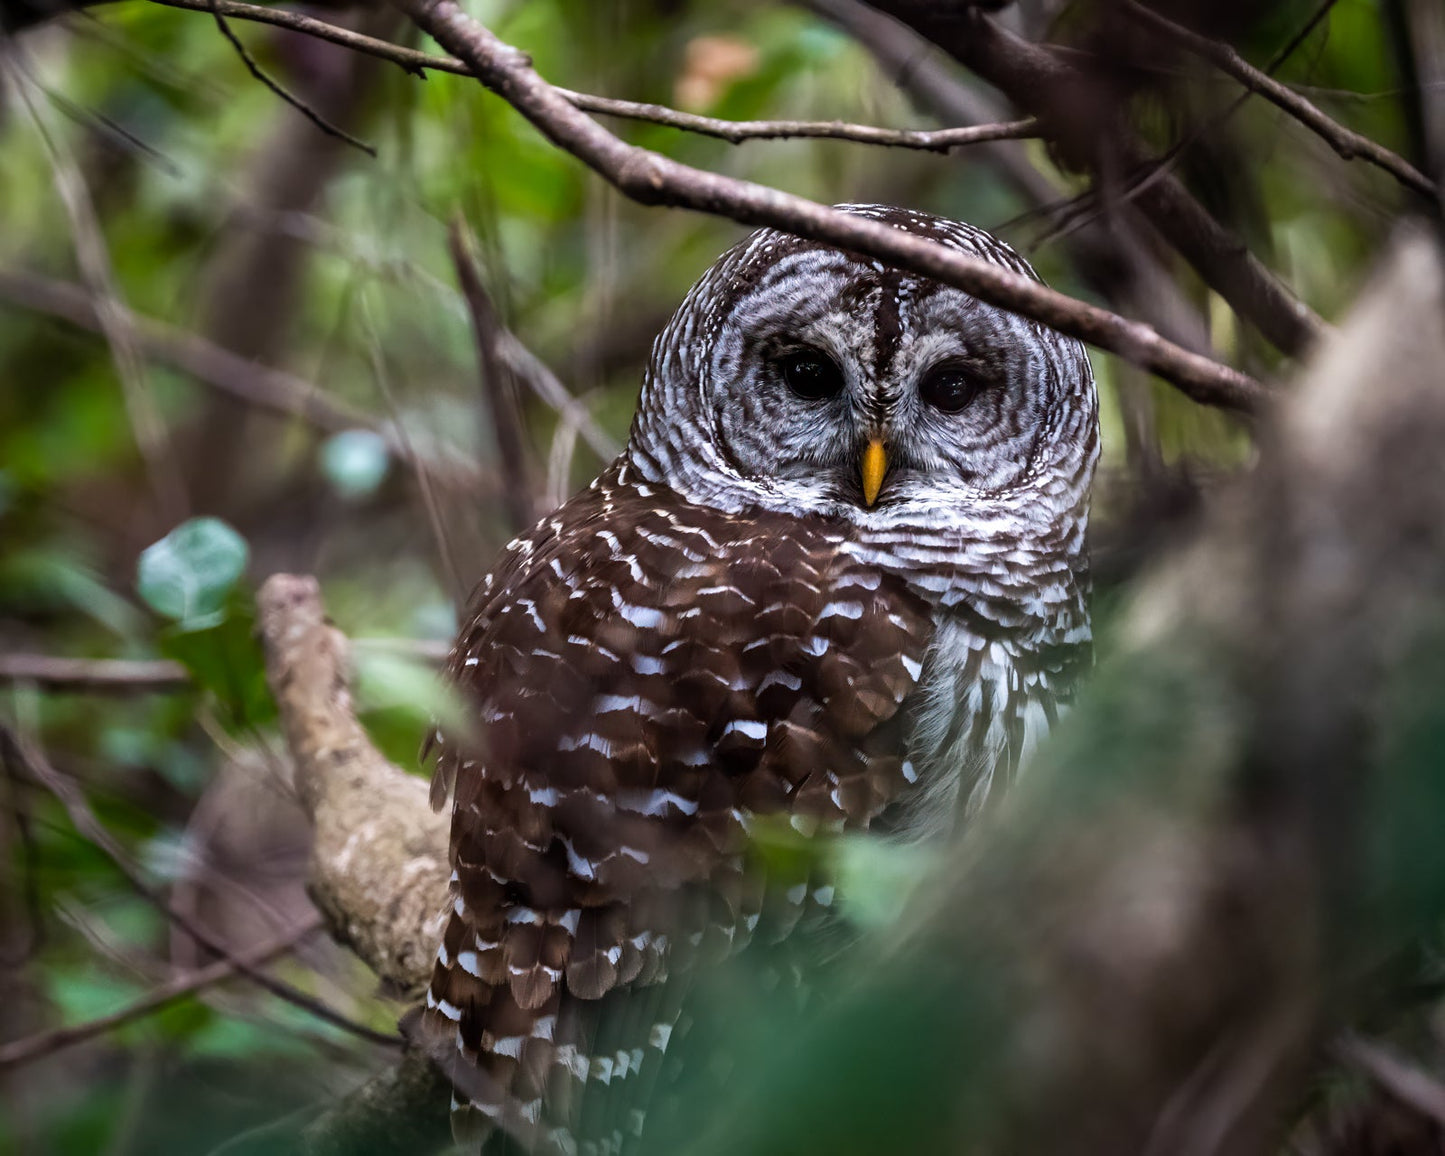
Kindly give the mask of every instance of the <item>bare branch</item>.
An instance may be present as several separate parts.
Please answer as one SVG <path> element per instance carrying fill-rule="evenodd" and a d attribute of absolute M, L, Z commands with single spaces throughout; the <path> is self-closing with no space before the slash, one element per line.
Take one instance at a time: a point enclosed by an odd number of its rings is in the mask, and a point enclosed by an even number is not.
<path fill-rule="evenodd" d="M 239 962 L 255 968 L 261 967 L 294 948 L 297 944 L 320 928 L 322 920 L 317 916 L 306 920 L 302 925 L 235 959 L 221 959 L 200 969 L 179 975 L 123 1008 L 80 1024 L 40 1033 L 0 1046 L 0 1070 L 39 1059 L 71 1046 L 84 1042 L 149 1016 L 182 999 L 236 975 Z"/>
<path fill-rule="evenodd" d="M 1008 140 L 1032 139 L 1040 135 L 1034 118 L 932 130 L 899 130 L 835 121 L 769 120 L 735 121 L 697 115 L 654 104 L 614 99 L 557 88 L 557 92 L 582 111 L 660 124 L 725 140 L 734 144 L 757 139 L 829 139 L 945 153 L 956 147 Z"/>
<path fill-rule="evenodd" d="M 482 399 L 501 462 L 504 482 L 502 497 L 513 533 L 520 533 L 536 518 L 536 488 L 532 481 L 530 464 L 525 448 L 525 435 L 513 383 L 500 353 L 501 326 L 494 304 L 484 285 L 477 264 L 475 244 L 462 216 L 456 215 L 448 226 L 448 244 L 460 288 L 467 302 L 477 354 Z"/>
<path fill-rule="evenodd" d="M 198 336 L 122 309 L 119 315 L 130 328 L 138 351 L 255 407 L 302 420 L 328 434 L 358 428 L 373 431 L 383 438 L 390 453 L 402 461 L 412 463 L 393 425 L 324 392 L 318 385 L 284 371 L 260 366 Z M 83 289 L 69 283 L 21 271 L 0 269 L 0 300 L 62 319 L 87 330 L 99 331 L 100 325 L 94 299 Z M 426 468 L 451 485 L 477 487 L 496 482 L 480 472 L 460 449 L 441 443 L 428 443 L 424 457 Z"/>
<path fill-rule="evenodd" d="M 1108 145 L 1125 172 L 1153 169 L 1153 161 L 1141 142 L 1109 125 L 1089 124 L 1089 110 L 1095 103 L 1087 77 L 1046 47 L 1018 38 L 972 7 L 962 10 L 914 0 L 880 0 L 877 7 L 902 19 L 1011 99 L 1019 108 L 1035 115 L 1067 164 L 1083 169 L 1096 168 L 1100 133 L 1108 133 Z M 1268 340 L 1287 355 L 1298 356 L 1326 331 L 1325 324 L 1195 200 L 1182 183 L 1168 173 L 1134 192 L 1135 203 L 1164 238 L 1197 270 L 1201 277 Z"/>
<path fill-rule="evenodd" d="M 1264 398 L 1264 389 L 1249 376 L 1172 344 L 1150 327 L 1064 295 L 1030 279 L 877 221 L 852 215 L 774 189 L 687 166 L 622 141 L 575 108 L 533 70 L 527 57 L 473 20 L 452 0 L 397 0 L 421 28 L 468 63 L 483 83 L 508 101 L 558 147 L 572 153 L 630 197 L 644 204 L 671 205 L 719 215 L 748 225 L 767 225 L 875 258 L 959 288 L 990 303 L 1018 313 L 1123 356 L 1160 375 L 1199 402 L 1249 412 Z"/>
<path fill-rule="evenodd" d="M 346 143 L 375 159 L 377 155 L 376 149 L 325 118 L 308 104 L 291 93 L 263 70 L 230 26 L 216 2 L 212 0 L 209 7 L 218 29 L 234 49 L 251 75 L 266 88 L 309 120 L 323 133 Z"/>
<path fill-rule="evenodd" d="M 1388 172 L 1404 186 L 1432 199 L 1439 194 L 1434 182 L 1400 156 L 1369 138 L 1338 123 L 1301 95 L 1250 64 L 1230 45 L 1200 35 L 1162 16 L 1134 0 L 1125 0 L 1124 11 L 1137 21 L 1169 40 L 1217 66 L 1253 92 L 1285 111 L 1324 140 L 1343 160 L 1362 159 Z"/>
<path fill-rule="evenodd" d="M 316 827 L 309 889 L 336 937 L 353 949 L 381 978 L 402 991 L 420 990 L 429 977 L 447 895 L 449 818 L 431 811 L 426 784 L 384 760 L 357 721 L 350 701 L 346 639 L 325 621 L 317 582 L 312 578 L 276 574 L 265 583 L 258 597 L 259 627 L 266 653 L 268 676 L 294 763 L 297 794 Z"/>
<path fill-rule="evenodd" d="M 1036 123 L 1029 119 L 935 130 L 904 130 L 834 121 L 775 120 L 759 121 L 734 121 L 697 115 L 655 104 L 603 97 L 559 88 L 558 92 L 582 111 L 659 124 L 713 137 L 735 144 L 754 139 L 826 139 L 946 153 L 955 147 L 1006 140 L 1026 139 L 1038 136 Z M 325 39 L 363 53 L 391 61 L 418 78 L 431 70 L 468 76 L 472 73 L 464 61 L 409 49 L 298 13 L 230 0 L 153 0 L 156 4 L 189 10 L 219 12 L 223 15 L 270 24 Z"/>
<path fill-rule="evenodd" d="M 158 890 L 144 879 L 128 854 L 96 816 L 76 784 L 58 771 L 37 751 L 31 748 L 9 728 L 0 723 L 0 754 L 11 766 L 20 768 L 33 780 L 50 792 L 62 805 L 76 830 L 107 856 L 133 889 L 201 945 L 230 962 L 236 971 L 267 991 L 321 1019 L 372 1043 L 393 1047 L 401 1045 L 401 1038 L 377 1032 L 342 1015 L 325 1004 L 230 953 L 223 942 L 192 919 L 169 904 Z"/>
<path fill-rule="evenodd" d="M 191 684 L 190 676 L 180 664 L 168 661 L 87 659 L 67 658 L 48 655 L 19 653 L 0 655 L 0 683 L 32 683 L 53 691 L 72 691 L 126 694 L 173 690 L 187 687 Z"/>

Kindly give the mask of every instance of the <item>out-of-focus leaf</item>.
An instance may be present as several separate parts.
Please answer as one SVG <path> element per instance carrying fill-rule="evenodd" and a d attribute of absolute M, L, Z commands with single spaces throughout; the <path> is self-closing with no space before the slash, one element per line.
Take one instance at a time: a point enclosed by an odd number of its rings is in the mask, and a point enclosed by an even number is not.
<path fill-rule="evenodd" d="M 434 669 L 411 658 L 379 649 L 359 649 L 354 656 L 355 699 L 367 730 L 382 752 L 404 767 L 413 766 L 420 741 L 434 726 L 458 737 L 472 733 L 472 714 L 454 688 L 445 683 Z"/>
<path fill-rule="evenodd" d="M 250 599 L 237 591 L 206 616 L 189 624 L 183 621 L 162 631 L 158 641 L 162 653 L 185 666 L 200 687 L 214 695 L 227 725 L 236 729 L 260 726 L 275 717 L 276 709 L 265 680 L 264 655 L 255 632 L 254 614 Z"/>
<path fill-rule="evenodd" d="M 854 924 L 866 928 L 881 928 L 893 923 L 904 909 L 914 890 L 939 859 L 939 848 L 897 842 L 877 836 L 858 835 L 837 840 L 833 849 L 836 884 L 842 911 Z"/>
<path fill-rule="evenodd" d="M 205 517 L 186 521 L 141 553 L 137 569 L 137 588 L 142 598 L 157 612 L 193 628 L 221 617 L 226 598 L 244 572 L 250 554 L 245 538 L 220 519 Z"/>

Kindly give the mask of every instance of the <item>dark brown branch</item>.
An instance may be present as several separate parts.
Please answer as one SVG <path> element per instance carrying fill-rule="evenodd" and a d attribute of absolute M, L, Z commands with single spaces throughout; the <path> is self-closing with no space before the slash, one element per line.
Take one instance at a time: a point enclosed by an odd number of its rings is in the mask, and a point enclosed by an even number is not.
<path fill-rule="evenodd" d="M 215 0 L 211 0 L 209 8 L 219 30 L 233 48 L 251 75 L 284 102 L 299 112 L 323 133 L 354 147 L 374 159 L 377 155 L 376 149 L 328 120 L 305 102 L 291 93 L 263 70 L 230 26 Z"/>
<path fill-rule="evenodd" d="M 1067 296 L 1020 275 L 874 220 L 851 215 L 774 189 L 683 165 L 653 152 L 628 145 L 575 108 L 533 70 L 527 57 L 469 17 L 453 0 L 397 0 L 421 28 L 468 63 L 482 82 L 509 102 L 557 146 L 577 157 L 630 197 L 644 204 L 672 205 L 721 216 L 749 225 L 766 225 L 847 249 L 940 281 L 1127 358 L 1165 378 L 1199 402 L 1242 411 L 1256 409 L 1265 390 L 1250 376 L 1173 345 L 1151 328 Z"/>
<path fill-rule="evenodd" d="M 1204 37 L 1162 16 L 1134 0 L 1127 0 L 1123 10 L 1137 21 L 1167 39 L 1215 65 L 1249 89 L 1283 110 L 1321 138 L 1344 160 L 1362 159 L 1388 172 L 1404 186 L 1432 199 L 1439 195 L 1434 182 L 1397 154 L 1367 137 L 1348 128 L 1331 118 L 1303 96 L 1251 65 L 1231 45 Z"/>
<path fill-rule="evenodd" d="M 1071 65 L 1047 49 L 1013 35 L 974 9 L 923 3 L 919 0 L 880 0 L 875 6 L 900 18 L 1010 98 L 1021 109 L 1034 115 L 1066 164 L 1081 170 L 1095 170 L 1103 135 L 1124 171 L 1152 170 L 1154 162 L 1142 144 L 1113 125 L 1089 125 L 1087 110 L 1097 104 L 1089 81 Z M 1194 267 L 1201 277 L 1268 340 L 1287 355 L 1300 356 L 1326 329 L 1322 321 L 1247 250 L 1243 242 L 1214 219 L 1173 175 L 1163 174 L 1135 192 L 1135 203 L 1163 237 Z"/>
<path fill-rule="evenodd" d="M 135 891 L 196 942 L 231 963 L 236 972 L 285 1001 L 368 1042 L 394 1047 L 402 1044 L 399 1037 L 384 1034 L 346 1018 L 322 1002 L 273 977 L 252 964 L 229 953 L 224 943 L 187 915 L 170 905 L 159 891 L 143 878 L 125 850 L 101 823 L 74 782 L 56 770 L 39 752 L 30 748 L 10 728 L 0 725 L 0 756 L 51 793 L 61 803 L 76 830 L 107 857 Z"/>
<path fill-rule="evenodd" d="M 693 114 L 651 103 L 630 101 L 560 89 L 556 90 L 579 109 L 593 113 L 654 123 L 724 140 L 734 144 L 749 140 L 812 138 L 940 152 L 967 145 L 1036 137 L 1037 125 L 1030 119 L 934 130 L 906 130 L 834 121 L 775 120 L 759 121 L 734 121 Z M 226 16 L 266 23 L 311 35 L 389 61 L 420 78 L 428 70 L 471 76 L 468 65 L 454 57 L 438 56 L 399 46 L 297 13 L 231 0 L 152 0 L 161 5 L 189 10 L 218 12 Z"/>
<path fill-rule="evenodd" d="M 179 975 L 123 1008 L 80 1024 L 40 1033 L 0 1046 L 0 1070 L 39 1059 L 71 1046 L 87 1041 L 149 1016 L 180 1000 L 237 975 L 237 959 L 221 959 L 199 969 Z M 320 917 L 311 917 L 301 926 L 239 957 L 247 965 L 258 968 L 286 953 L 321 926 Z"/>
<path fill-rule="evenodd" d="M 463 219 L 457 215 L 448 227 L 448 244 L 461 291 L 467 303 L 478 359 L 481 393 L 501 464 L 503 477 L 502 498 L 513 534 L 526 529 L 537 518 L 536 489 L 525 445 L 525 432 L 511 375 L 507 370 L 500 352 L 502 327 L 494 304 L 483 283 L 477 264 L 475 244 Z"/>

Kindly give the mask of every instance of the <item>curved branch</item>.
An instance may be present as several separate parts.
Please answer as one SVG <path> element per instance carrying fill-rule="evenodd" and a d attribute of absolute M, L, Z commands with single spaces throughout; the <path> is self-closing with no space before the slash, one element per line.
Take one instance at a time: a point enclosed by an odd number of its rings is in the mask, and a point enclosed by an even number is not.
<path fill-rule="evenodd" d="M 267 672 L 295 767 L 295 785 L 302 805 L 315 824 L 309 887 L 314 901 L 328 919 L 333 935 L 350 947 L 387 983 L 405 993 L 421 989 L 429 977 L 447 895 L 449 818 L 431 811 L 426 783 L 389 763 L 376 749 L 353 714 L 348 682 L 347 640 L 326 621 L 315 578 L 277 574 L 265 582 L 257 598 L 259 627 L 266 654 Z"/>
<path fill-rule="evenodd" d="M 1200 403 L 1246 412 L 1254 411 L 1266 395 L 1262 386 L 1248 375 L 1186 350 L 1164 339 L 1153 328 L 1064 295 L 1028 278 L 877 221 L 855 216 L 775 189 L 684 165 L 648 150 L 630 146 L 579 111 L 536 73 L 527 57 L 467 15 L 454 0 L 397 0 L 398 5 L 427 33 L 466 62 L 478 79 L 528 119 L 555 145 L 577 157 L 627 195 L 641 203 L 689 208 L 756 226 L 765 225 L 850 250 L 954 286 L 992 304 L 1019 313 L 1086 342 L 1117 353 L 1166 379 Z"/>
<path fill-rule="evenodd" d="M 1306 98 L 1250 64 L 1229 44 L 1202 36 L 1160 15 L 1134 0 L 1128 0 L 1122 8 L 1135 20 L 1199 57 L 1208 61 L 1249 89 L 1283 110 L 1321 138 L 1344 160 L 1362 159 L 1386 171 L 1404 186 L 1432 199 L 1439 195 L 1434 182 L 1400 156 L 1369 138 L 1346 127 L 1328 116 Z"/>

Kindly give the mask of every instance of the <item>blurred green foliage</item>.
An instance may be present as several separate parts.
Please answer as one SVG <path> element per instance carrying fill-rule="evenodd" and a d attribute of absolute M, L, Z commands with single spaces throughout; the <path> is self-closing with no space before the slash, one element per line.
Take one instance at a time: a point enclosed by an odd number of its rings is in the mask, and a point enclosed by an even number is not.
<path fill-rule="evenodd" d="M 446 221 L 461 212 L 480 236 L 489 286 L 509 327 L 561 376 L 610 436 L 623 439 L 650 339 L 694 279 L 743 230 L 722 220 L 628 204 L 471 80 L 437 73 L 425 79 L 278 30 L 232 23 L 265 69 L 318 106 L 343 93 L 337 119 L 379 150 L 374 161 L 325 137 L 251 78 L 210 17 L 129 0 L 69 16 L 21 38 L 8 75 L 33 89 L 48 127 L 85 176 L 122 300 L 130 309 L 294 372 L 325 393 L 400 426 L 413 444 L 456 443 L 495 474 L 498 454 L 479 401 L 474 343 L 446 250 Z M 188 878 L 183 850 L 209 837 L 199 820 L 232 743 L 274 743 L 249 598 L 257 580 L 278 569 L 318 573 L 330 611 L 348 635 L 425 642 L 449 638 L 465 592 L 510 532 L 502 505 L 486 494 L 442 493 L 431 516 L 407 467 L 362 430 L 324 437 L 301 421 L 253 412 L 150 357 L 143 379 L 187 488 L 189 521 L 179 528 L 149 486 L 128 406 L 105 343 L 8 295 L 0 308 L 0 650 L 95 658 L 176 658 L 195 683 L 181 692 L 103 697 L 0 688 L 0 715 L 35 735 L 60 767 L 81 780 L 100 818 L 150 867 Z M 190 1152 L 352 1081 L 376 1057 L 286 1004 L 235 985 L 0 1078 L 0 1153 Z M 543 76 L 575 89 L 691 107 L 720 117 L 798 117 L 902 125 L 924 124 L 861 47 L 801 10 L 773 4 L 692 0 L 472 0 L 467 9 L 532 55 Z M 175 948 L 171 932 L 46 795 L 17 786 L 31 839 L 2 830 L 0 955 L 23 962 L 0 973 L 0 1040 L 109 1013 L 146 991 Z M 1328 316 L 1349 300 L 1390 221 L 1388 177 L 1347 165 L 1256 103 L 1231 122 L 1234 163 L 1255 176 L 1254 244 L 1302 297 Z M 998 227 L 1030 209 L 977 158 L 883 151 L 837 142 L 785 141 L 734 146 L 656 126 L 622 122 L 620 136 L 678 159 L 825 201 L 895 201 Z M 1329 22 L 1280 72 L 1353 126 L 1396 148 L 1404 136 L 1378 4 L 1340 0 Z M 74 234 L 37 135 L 8 94 L 0 97 L 0 268 L 78 281 Z M 362 716 L 388 755 L 411 768 L 430 715 L 460 716 L 413 660 L 359 647 Z M 1164 460 L 1229 466 L 1249 453 L 1239 429 L 1151 383 L 1156 444 Z M 878 868 L 868 847 L 840 851 L 861 922 L 889 918 L 910 883 Z M 529 451 L 564 493 L 601 465 L 582 444 L 571 461 L 552 459 L 556 415 L 523 393 Z M 1118 391 L 1131 374 L 1110 357 L 1095 357 L 1105 405 L 1105 469 L 1123 467 L 1127 442 Z M 384 1024 L 392 1012 L 354 971 L 333 972 L 317 985 L 352 1016 Z M 1004 228 L 1058 289 L 1090 296 L 1058 244 L 1029 247 L 1030 222 Z M 1310 4 L 1286 3 L 1253 28 L 1243 51 L 1262 61 L 1300 24 Z M 1186 272 L 1178 277 L 1227 352 L 1251 343 Z M 400 19 L 382 11 L 355 17 L 371 34 L 410 41 Z M 723 44 L 739 64 L 711 81 L 703 65 Z M 1077 190 L 1038 146 L 1032 152 L 1064 197 Z M 45 926 L 29 927 L 20 897 L 32 888 Z M 458 572 L 442 561 L 440 527 Z"/>

